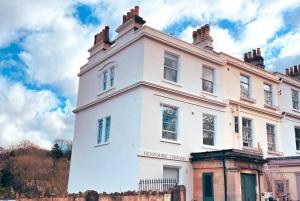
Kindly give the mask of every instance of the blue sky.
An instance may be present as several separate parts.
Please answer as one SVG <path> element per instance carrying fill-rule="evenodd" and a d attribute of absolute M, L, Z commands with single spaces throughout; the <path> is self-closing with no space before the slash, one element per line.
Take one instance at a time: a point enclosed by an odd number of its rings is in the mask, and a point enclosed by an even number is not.
<path fill-rule="evenodd" d="M 139 5 L 141 16 L 146 20 L 146 24 L 186 41 L 191 42 L 192 31 L 207 23 L 211 24 L 211 34 L 214 40 L 215 51 L 221 51 L 242 59 L 242 53 L 258 47 L 262 49 L 267 70 L 283 72 L 285 68 L 300 63 L 300 0 L 266 1 L 244 0 L 246 1 L 222 0 L 205 1 L 199 0 L 192 1 L 160 0 L 147 1 L 127 0 L 122 1 L 112 0 L 71 0 L 67 1 L 53 0 L 40 1 L 36 0 L 23 1 L 12 0 L 10 1 L 0 1 L 0 22 L 1 26 L 0 41 L 0 146 L 11 146 L 25 139 L 29 139 L 43 147 L 49 148 L 56 138 L 72 139 L 73 133 L 74 116 L 71 111 L 76 107 L 76 98 L 78 83 L 77 74 L 81 65 L 86 64 L 88 55 L 87 49 L 92 46 L 94 35 L 102 29 L 104 25 L 109 25 L 113 31 L 121 22 L 123 14 L 135 5 Z M 111 37 L 115 37 L 116 33 L 111 33 Z"/>

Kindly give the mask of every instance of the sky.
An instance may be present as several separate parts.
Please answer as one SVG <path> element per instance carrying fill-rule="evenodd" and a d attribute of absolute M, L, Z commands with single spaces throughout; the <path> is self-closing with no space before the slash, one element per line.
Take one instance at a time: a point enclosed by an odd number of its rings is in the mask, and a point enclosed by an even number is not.
<path fill-rule="evenodd" d="M 113 31 L 122 23 L 122 15 L 136 5 L 140 6 L 140 16 L 144 18 L 147 25 L 183 40 L 192 42 L 192 31 L 207 23 L 211 26 L 211 35 L 214 41 L 214 50 L 224 52 L 241 59 L 244 52 L 260 47 L 265 60 L 266 70 L 284 72 L 284 68 L 300 64 L 300 0 L 267 0 L 263 1 L 249 0 L 171 0 L 42 0 L 12 0 L 0 2 L 0 146 L 8 147 L 26 139 L 44 148 L 50 148 L 55 139 L 73 139 L 74 115 L 72 111 L 76 106 L 76 102 L 79 68 L 87 62 L 88 54 L 87 50 L 93 45 L 94 35 L 102 30 L 105 25 L 109 25 Z M 110 32 L 112 38 L 116 37 L 116 32 Z"/>

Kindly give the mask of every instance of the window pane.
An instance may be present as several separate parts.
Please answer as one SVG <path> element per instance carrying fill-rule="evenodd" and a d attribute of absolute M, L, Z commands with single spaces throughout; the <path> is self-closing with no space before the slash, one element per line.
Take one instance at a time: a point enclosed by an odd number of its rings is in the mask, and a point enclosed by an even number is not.
<path fill-rule="evenodd" d="M 300 151 L 300 129 L 299 128 L 295 128 L 295 136 L 296 146 L 296 150 Z"/>
<path fill-rule="evenodd" d="M 267 91 L 271 92 L 271 86 L 267 84 L 264 84 L 264 90 Z"/>
<path fill-rule="evenodd" d="M 169 81 L 177 82 L 177 76 L 178 70 L 177 72 L 178 64 L 178 57 L 169 54 L 165 54 L 164 61 L 164 79 L 171 80 Z"/>
<path fill-rule="evenodd" d="M 249 78 L 245 76 L 241 75 L 240 78 L 240 82 L 244 82 L 243 83 L 249 84 Z"/>
<path fill-rule="evenodd" d="M 163 118 L 162 131 L 163 129 L 162 137 L 166 139 L 177 140 L 177 108 L 172 107 L 163 105 Z"/>
<path fill-rule="evenodd" d="M 203 74 L 202 78 L 209 81 L 213 82 L 213 78 L 214 80 L 213 75 L 213 69 L 205 67 L 203 67 L 202 70 Z"/>
<path fill-rule="evenodd" d="M 298 93 L 298 91 L 292 90 L 292 99 L 293 109 L 299 109 Z"/>
<path fill-rule="evenodd" d="M 208 145 L 214 145 L 214 116 L 209 115 L 205 114 L 203 116 L 203 144 Z"/>
<path fill-rule="evenodd" d="M 106 90 L 107 88 L 107 71 L 106 71 L 104 72 L 103 73 L 103 80 L 102 87 L 103 85 L 103 90 Z"/>
<path fill-rule="evenodd" d="M 251 120 L 247 119 L 244 119 L 243 117 L 242 121 L 242 125 L 243 125 L 242 129 L 243 137 L 243 146 L 248 147 L 252 147 L 252 135 Z"/>
<path fill-rule="evenodd" d="M 110 132 L 111 118 L 109 117 L 106 118 L 105 131 L 105 138 L 104 142 L 108 142 L 110 137 Z"/>
<path fill-rule="evenodd" d="M 177 82 L 177 70 L 172 69 L 167 67 L 165 67 L 164 70 L 164 79 L 175 82 Z"/>
<path fill-rule="evenodd" d="M 97 140 L 98 144 L 101 144 L 102 142 L 103 128 L 103 119 L 99 120 L 98 121 L 98 139 Z"/>
<path fill-rule="evenodd" d="M 245 76 L 241 75 L 240 78 L 240 83 L 241 97 L 246 98 L 250 98 L 249 82 L 249 78 Z"/>
<path fill-rule="evenodd" d="M 111 68 L 110 71 L 110 86 L 112 87 L 114 84 L 114 68 Z"/>
<path fill-rule="evenodd" d="M 273 125 L 267 124 L 266 126 L 267 134 L 268 150 L 271 151 L 276 151 L 275 146 L 275 126 Z"/>

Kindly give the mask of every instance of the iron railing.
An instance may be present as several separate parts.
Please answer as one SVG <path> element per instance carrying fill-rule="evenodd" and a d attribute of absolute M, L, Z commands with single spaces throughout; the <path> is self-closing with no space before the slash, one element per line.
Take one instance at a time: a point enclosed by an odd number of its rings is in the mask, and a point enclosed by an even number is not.
<path fill-rule="evenodd" d="M 165 178 L 161 179 L 143 179 L 139 181 L 139 190 L 142 191 L 156 191 L 163 192 L 168 190 L 177 186 L 178 182 L 177 179 L 171 178 Z"/>

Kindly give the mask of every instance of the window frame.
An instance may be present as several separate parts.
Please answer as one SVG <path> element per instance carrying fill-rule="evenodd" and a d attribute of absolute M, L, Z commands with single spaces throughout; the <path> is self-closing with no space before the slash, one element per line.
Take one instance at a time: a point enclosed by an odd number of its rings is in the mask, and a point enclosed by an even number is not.
<path fill-rule="evenodd" d="M 101 73 L 102 77 L 102 83 L 101 81 L 102 87 L 102 91 L 104 91 L 108 90 L 108 84 L 107 86 L 108 82 L 108 73 L 107 69 L 105 70 Z"/>
<path fill-rule="evenodd" d="M 179 125 L 179 108 L 175 106 L 167 104 L 165 104 L 161 103 L 161 107 L 162 117 L 161 122 L 162 126 L 161 127 L 162 130 L 161 134 L 161 138 L 163 141 L 167 141 L 178 142 L 179 140 L 178 123 Z M 174 126 L 175 130 L 176 131 L 166 130 L 164 128 L 164 109 L 165 107 L 175 109 L 176 111 L 176 117 L 175 128 Z M 166 133 L 170 133 L 175 135 L 176 137 L 176 139 L 172 139 L 167 137 L 164 137 L 164 132 Z"/>
<path fill-rule="evenodd" d="M 294 131 L 295 129 L 295 139 L 296 151 L 300 151 L 300 127 L 295 127 Z M 296 129 L 299 130 L 299 139 L 296 134 L 296 133 Z M 297 147 L 297 141 L 299 143 L 299 147 Z"/>
<path fill-rule="evenodd" d="M 163 72 L 163 79 L 169 82 L 178 83 L 179 83 L 179 56 L 173 53 L 165 51 L 164 54 L 164 58 L 163 67 L 164 65 Z M 171 79 L 168 79 L 166 75 L 167 75 L 166 70 L 167 69 L 173 71 L 175 71 L 176 72 L 175 77 L 175 81 Z M 165 64 L 165 59 L 167 58 L 174 61 L 176 60 L 176 68 L 169 66 Z"/>
<path fill-rule="evenodd" d="M 295 110 L 299 110 L 299 91 L 294 89 L 291 89 L 292 97 L 292 108 Z M 293 94 L 294 92 L 297 93 L 297 97 L 296 95 L 297 99 L 297 103 L 296 101 L 297 104 L 295 109 L 294 105 L 295 106 L 294 102 L 294 98 L 295 96 Z"/>
<path fill-rule="evenodd" d="M 272 151 L 275 152 L 277 151 L 276 140 L 276 126 L 272 124 L 268 123 L 267 122 L 266 127 L 267 139 L 268 151 Z M 269 132 L 268 127 L 269 126 L 273 127 L 273 133 Z M 273 139 L 273 142 L 271 142 L 269 141 L 269 137 L 270 135 Z M 271 149 L 269 148 L 272 147 Z"/>
<path fill-rule="evenodd" d="M 108 144 L 110 143 L 111 129 L 111 116 L 107 116 L 102 118 L 101 118 L 97 120 L 98 125 L 97 126 L 97 145 L 101 145 Z M 107 119 L 110 119 L 110 122 L 109 127 L 107 127 Z M 102 126 L 100 126 L 100 124 L 102 121 Z M 109 130 L 109 133 L 106 131 Z"/>
<path fill-rule="evenodd" d="M 113 86 L 114 88 L 115 78 L 115 67 L 113 66 L 109 68 L 109 73 L 110 71 L 109 76 L 109 81 L 111 89 Z"/>
<path fill-rule="evenodd" d="M 268 105 L 272 106 L 273 104 L 273 89 L 272 85 L 268 83 L 264 83 L 264 97 L 265 101 L 264 99 L 266 105 Z M 270 89 L 270 91 L 266 90 L 265 87 L 266 86 L 268 86 Z M 270 100 L 268 100 L 266 96 L 267 96 L 267 93 L 270 97 Z"/>
<path fill-rule="evenodd" d="M 246 99 L 251 99 L 251 90 L 250 86 L 251 88 L 250 76 L 244 74 L 240 74 L 240 97 Z M 242 83 L 243 84 L 244 84 L 248 86 L 248 91 L 247 96 L 243 95 L 246 93 L 243 93 Z M 243 82 L 241 78 L 243 77 L 248 79 L 248 83 Z"/>
<path fill-rule="evenodd" d="M 254 143 L 253 144 L 254 139 L 253 134 L 253 120 L 249 118 L 243 117 L 242 118 L 242 123 L 241 121 L 242 125 L 242 146 L 248 148 L 252 148 Z M 246 120 L 250 122 L 250 129 L 249 127 L 250 133 L 250 137 L 252 138 L 245 138 L 244 132 L 246 131 L 244 129 L 247 127 L 243 126 L 243 121 Z M 249 143 L 249 146 L 245 146 L 244 143 Z M 251 139 L 248 142 L 244 140 L 247 139 Z"/>
<path fill-rule="evenodd" d="M 216 143 L 215 139 L 216 137 L 216 116 L 214 115 L 209 114 L 205 113 L 203 113 L 202 118 L 202 144 L 205 146 L 210 146 L 214 147 Z M 206 130 L 204 127 L 204 118 L 205 120 L 204 116 L 209 116 L 207 117 L 213 118 L 213 130 Z M 212 136 L 212 140 L 213 144 L 212 145 L 210 144 L 205 144 L 204 141 L 204 134 L 205 132 L 209 132 Z"/>
<path fill-rule="evenodd" d="M 215 92 L 215 68 L 210 67 L 206 65 L 203 65 L 202 68 L 202 91 L 209 93 L 210 93 L 214 94 Z M 211 70 L 212 74 L 212 81 L 205 79 L 204 78 L 204 69 L 206 69 Z M 205 90 L 204 87 L 204 83 L 206 83 L 207 82 L 211 84 L 211 91 Z"/>

